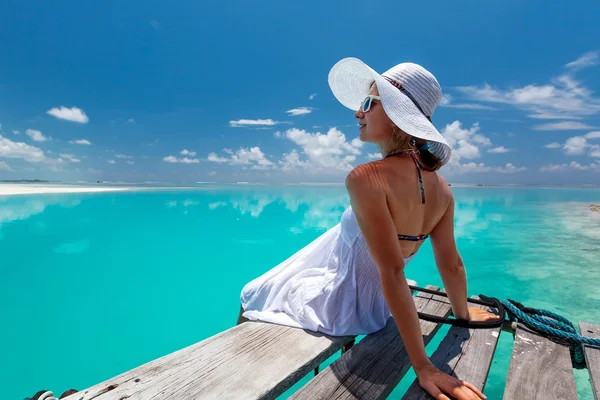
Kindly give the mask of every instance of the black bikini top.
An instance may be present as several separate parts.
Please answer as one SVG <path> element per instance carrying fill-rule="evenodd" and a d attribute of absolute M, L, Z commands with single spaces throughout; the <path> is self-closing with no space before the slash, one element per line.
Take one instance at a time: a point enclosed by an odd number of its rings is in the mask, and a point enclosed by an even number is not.
<path fill-rule="evenodd" d="M 408 150 L 400 151 L 388 154 L 384 159 L 392 156 L 403 155 L 410 155 L 414 162 L 417 169 L 420 188 L 421 196 L 421 204 L 425 204 L 425 196 L 423 182 L 421 173 L 422 169 L 424 172 L 426 169 L 419 161 L 417 157 L 418 151 L 413 149 Z M 399 240 L 405 240 L 418 242 L 427 239 L 429 235 L 420 235 L 416 236 L 404 235 L 397 235 Z"/>

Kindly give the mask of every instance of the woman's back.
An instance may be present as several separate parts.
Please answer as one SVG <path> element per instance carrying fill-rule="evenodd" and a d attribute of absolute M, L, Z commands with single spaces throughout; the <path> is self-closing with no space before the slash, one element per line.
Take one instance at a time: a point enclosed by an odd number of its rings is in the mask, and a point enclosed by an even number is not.
<path fill-rule="evenodd" d="M 396 228 L 396 234 L 415 237 L 425 235 L 430 235 L 445 214 L 452 199 L 452 194 L 446 181 L 436 172 L 421 171 L 423 187 L 424 203 L 422 198 L 419 179 L 413 159 L 408 155 L 391 156 L 386 159 L 373 162 L 378 170 L 378 179 L 383 177 L 387 198 L 388 207 Z M 416 252 L 425 240 L 399 240 L 404 258 Z"/>

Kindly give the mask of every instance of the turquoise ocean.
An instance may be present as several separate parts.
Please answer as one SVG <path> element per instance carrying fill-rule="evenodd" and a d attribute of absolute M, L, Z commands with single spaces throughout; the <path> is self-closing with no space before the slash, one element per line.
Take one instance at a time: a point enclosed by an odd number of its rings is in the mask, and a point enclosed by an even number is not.
<path fill-rule="evenodd" d="M 82 389 L 234 326 L 239 310 L 239 294 L 244 284 L 282 261 L 336 224 L 349 202 L 344 186 L 305 186 L 233 185 L 196 188 L 90 194 L 38 195 L 0 197 L 0 382 L 3 399 L 21 399 L 45 388 L 59 395 L 68 388 Z M 469 293 L 515 299 L 529 306 L 553 310 L 576 322 L 582 320 L 600 325 L 600 213 L 591 213 L 589 203 L 600 203 L 600 189 L 590 188 L 452 187 L 456 200 L 456 238 L 467 269 Z M 485 392 L 490 399 L 501 399 L 512 347 L 512 335 L 503 332 Z M 407 268 L 406 275 L 420 284 L 442 285 L 428 241 Z M 575 371 L 580 399 L 592 399 L 586 370 Z M 409 375 L 389 398 L 399 398 L 414 376 Z"/>

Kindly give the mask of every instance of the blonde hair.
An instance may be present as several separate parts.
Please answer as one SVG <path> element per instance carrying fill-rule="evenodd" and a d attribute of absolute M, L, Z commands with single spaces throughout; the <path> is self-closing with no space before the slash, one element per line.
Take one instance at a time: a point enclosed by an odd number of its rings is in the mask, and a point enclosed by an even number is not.
<path fill-rule="evenodd" d="M 421 149 L 427 142 L 426 140 L 412 136 L 402 130 L 394 124 L 393 127 L 392 137 L 390 139 L 388 147 L 392 150 L 389 152 L 400 151 L 412 149 L 418 150 L 420 160 L 429 171 L 435 171 L 441 168 L 442 164 L 440 159 L 434 155 L 427 149 Z"/>

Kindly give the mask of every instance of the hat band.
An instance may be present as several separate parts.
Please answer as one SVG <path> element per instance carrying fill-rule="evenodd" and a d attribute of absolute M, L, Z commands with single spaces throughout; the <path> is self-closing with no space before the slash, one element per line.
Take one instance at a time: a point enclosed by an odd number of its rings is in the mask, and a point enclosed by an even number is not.
<path fill-rule="evenodd" d="M 402 84 L 390 78 L 384 76 L 384 78 L 394 86 L 397 88 L 410 99 L 422 114 L 431 122 L 431 117 L 426 115 L 418 103 L 410 93 L 404 88 Z"/>

